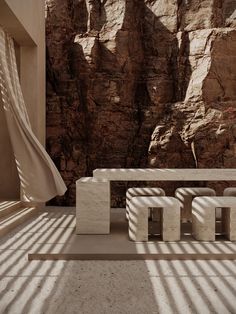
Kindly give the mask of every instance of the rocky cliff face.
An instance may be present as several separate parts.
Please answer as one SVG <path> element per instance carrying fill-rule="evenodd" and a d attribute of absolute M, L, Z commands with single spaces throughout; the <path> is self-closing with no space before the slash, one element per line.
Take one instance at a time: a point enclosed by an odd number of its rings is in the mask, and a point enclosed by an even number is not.
<path fill-rule="evenodd" d="M 57 204 L 75 204 L 75 182 L 78 177 L 91 175 L 93 169 L 104 167 L 140 167 L 201 168 L 236 168 L 236 0 L 46 0 L 47 66 L 47 148 L 60 171 L 69 189 L 65 197 L 56 199 Z M 114 185 L 114 206 L 120 206 L 122 198 L 118 197 L 124 186 Z M 167 193 L 171 193 L 180 183 L 173 184 L 164 183 Z M 208 183 L 219 190 L 228 183 Z"/>

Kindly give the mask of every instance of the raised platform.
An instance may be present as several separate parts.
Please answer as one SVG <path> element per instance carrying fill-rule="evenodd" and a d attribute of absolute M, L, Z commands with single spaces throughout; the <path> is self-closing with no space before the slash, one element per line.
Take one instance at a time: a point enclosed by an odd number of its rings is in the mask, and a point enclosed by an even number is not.
<path fill-rule="evenodd" d="M 28 260 L 143 260 L 147 259 L 151 260 L 166 259 L 164 260 L 185 259 L 199 259 L 204 260 L 213 259 L 217 260 L 222 259 L 236 259 L 236 242 L 232 242 L 225 240 L 222 236 L 218 236 L 216 242 L 200 242 L 193 239 L 189 233 L 188 225 L 185 233 L 179 242 L 164 242 L 155 237 L 148 242 L 133 242 L 128 239 L 128 229 L 127 222 L 125 218 L 125 209 L 111 209 L 111 234 L 107 235 L 75 235 L 75 218 L 71 212 L 68 216 L 66 214 L 59 218 L 58 228 L 54 226 L 51 230 L 47 229 L 41 238 L 37 242 L 28 254 Z"/>

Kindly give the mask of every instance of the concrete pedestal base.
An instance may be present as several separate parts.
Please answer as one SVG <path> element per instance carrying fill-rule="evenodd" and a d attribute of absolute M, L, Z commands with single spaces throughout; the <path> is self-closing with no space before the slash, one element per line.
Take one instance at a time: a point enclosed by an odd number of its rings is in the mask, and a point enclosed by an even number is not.
<path fill-rule="evenodd" d="M 105 179 L 98 179 L 90 177 L 80 178 L 76 183 L 76 234 L 106 234 L 110 233 L 110 182 Z"/>

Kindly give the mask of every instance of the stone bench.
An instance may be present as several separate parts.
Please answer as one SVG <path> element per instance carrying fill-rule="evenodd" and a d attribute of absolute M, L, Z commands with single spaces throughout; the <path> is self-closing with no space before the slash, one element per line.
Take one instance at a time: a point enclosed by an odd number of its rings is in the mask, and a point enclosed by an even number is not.
<path fill-rule="evenodd" d="M 224 225 L 225 234 L 230 241 L 236 241 L 236 198 L 232 196 L 203 196 L 194 198 L 192 205 L 192 233 L 195 239 L 202 241 L 215 241 L 215 226 L 216 218 L 215 216 L 216 208 L 222 208 L 222 222 Z"/>
<path fill-rule="evenodd" d="M 108 180 L 104 179 L 98 179 L 91 177 L 86 177 L 79 179 L 76 183 L 76 234 L 106 234 L 110 233 L 110 184 Z"/>
<path fill-rule="evenodd" d="M 162 214 L 162 239 L 165 241 L 176 241 L 180 240 L 180 204 L 178 200 L 173 197 L 161 196 L 140 196 L 136 197 L 132 197 L 129 204 L 129 236 L 131 240 L 136 241 L 148 241 L 148 208 L 161 208 Z"/>
<path fill-rule="evenodd" d="M 126 217 L 128 220 L 129 214 L 129 204 L 132 197 L 139 196 L 165 196 L 165 191 L 162 189 L 161 188 L 147 187 L 139 188 L 141 187 L 137 187 L 133 188 L 129 188 L 126 193 Z M 150 217 L 150 212 L 149 215 Z"/>
<path fill-rule="evenodd" d="M 175 193 L 175 197 L 180 201 L 181 205 L 181 219 L 183 222 L 192 221 L 192 202 L 194 197 L 199 196 L 215 196 L 216 194 L 214 190 L 210 188 L 204 187 L 184 187 L 176 189 Z"/>

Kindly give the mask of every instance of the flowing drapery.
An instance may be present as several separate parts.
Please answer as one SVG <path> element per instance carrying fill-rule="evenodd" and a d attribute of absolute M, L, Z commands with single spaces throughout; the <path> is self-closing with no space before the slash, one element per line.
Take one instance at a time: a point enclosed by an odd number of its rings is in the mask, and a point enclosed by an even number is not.
<path fill-rule="evenodd" d="M 57 169 L 49 156 L 32 131 L 22 93 L 17 69 L 14 45 L 13 39 L 0 27 L 0 91 L 9 133 L 14 153 L 17 168 L 21 184 L 22 199 L 26 201 L 44 202 L 58 195 L 62 195 L 66 192 L 66 187 Z"/>

